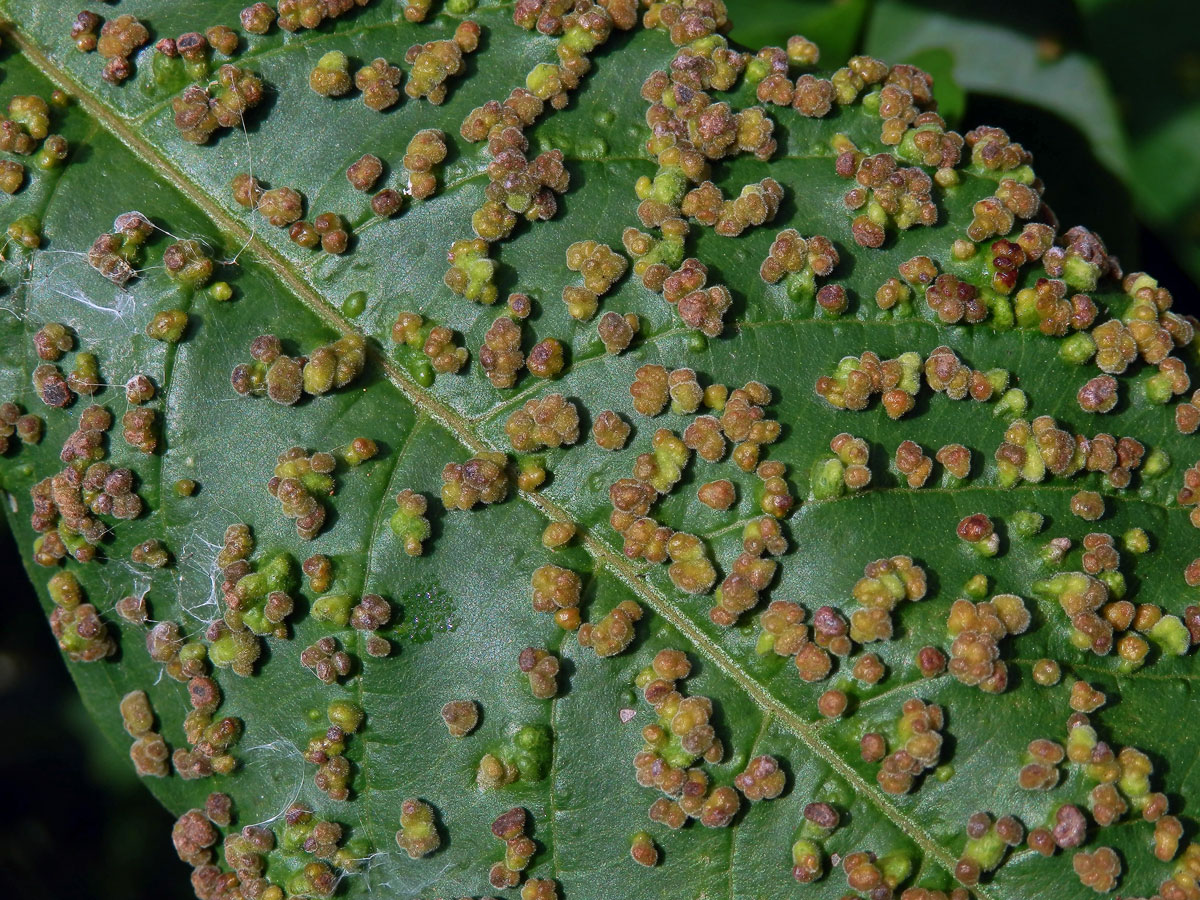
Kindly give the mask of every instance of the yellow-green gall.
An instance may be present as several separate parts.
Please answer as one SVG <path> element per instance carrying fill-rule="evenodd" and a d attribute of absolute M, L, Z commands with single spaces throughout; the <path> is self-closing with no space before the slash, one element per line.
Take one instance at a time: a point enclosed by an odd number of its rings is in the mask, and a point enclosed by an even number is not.
<path fill-rule="evenodd" d="M 632 641 L 635 635 L 634 624 L 642 618 L 642 608 L 632 600 L 625 600 L 620 603 L 597 623 L 585 623 L 578 629 L 578 641 L 581 646 L 590 647 L 601 657 L 608 657 L 616 655 L 624 651 Z"/>
<path fill-rule="evenodd" d="M 451 290 L 467 299 L 489 305 L 497 300 L 497 290 L 494 280 L 496 263 L 488 257 L 488 243 L 480 238 L 461 240 L 453 242 L 447 257 L 452 266 L 444 276 L 445 283 Z"/>
<path fill-rule="evenodd" d="M 344 700 L 338 700 L 329 704 L 327 711 L 327 717 L 331 724 L 339 728 L 346 734 L 352 734 L 357 732 L 361 726 L 365 716 L 364 712 L 357 704 Z"/>
<path fill-rule="evenodd" d="M 0 164 L 0 189 L 9 194 L 15 194 L 24 184 L 26 171 L 23 165 L 11 160 L 2 160 Z"/>
<path fill-rule="evenodd" d="M 576 526 L 569 522 L 552 522 L 543 530 L 542 545 L 548 549 L 558 549 L 569 543 L 574 537 L 576 533 Z"/>
<path fill-rule="evenodd" d="M 148 337 L 170 343 L 176 343 L 182 339 L 188 325 L 188 315 L 182 310 L 174 309 L 157 312 L 146 327 L 145 332 Z"/>
<path fill-rule="evenodd" d="M 400 823 L 401 827 L 395 836 L 398 846 L 405 851 L 411 859 L 417 859 L 428 855 L 436 850 L 441 843 L 434 820 L 433 808 L 419 799 L 410 798 L 403 801 L 401 808 Z"/>
<path fill-rule="evenodd" d="M 167 247 L 163 256 L 163 263 L 168 275 L 174 280 L 186 287 L 193 288 L 202 288 L 211 280 L 214 269 L 213 261 L 199 242 L 194 240 L 182 240 L 174 243 Z"/>
<path fill-rule="evenodd" d="M 405 552 L 410 556 L 420 556 L 423 552 L 423 542 L 428 539 L 431 533 L 431 526 L 425 515 L 427 508 L 427 501 L 425 497 L 409 489 L 405 489 L 398 494 L 396 500 L 398 507 L 389 521 L 393 533 L 403 541 Z"/>
<path fill-rule="evenodd" d="M 669 429 L 658 429 L 653 436 L 651 452 L 639 455 L 634 463 L 633 474 L 636 479 L 649 483 L 661 494 L 669 493 L 682 476 L 682 472 L 690 457 L 690 451 L 681 439 Z"/>
<path fill-rule="evenodd" d="M 352 82 L 349 70 L 349 62 L 345 53 L 334 50 L 323 54 L 309 75 L 309 85 L 313 91 L 323 96 L 342 96 L 350 90 Z"/>

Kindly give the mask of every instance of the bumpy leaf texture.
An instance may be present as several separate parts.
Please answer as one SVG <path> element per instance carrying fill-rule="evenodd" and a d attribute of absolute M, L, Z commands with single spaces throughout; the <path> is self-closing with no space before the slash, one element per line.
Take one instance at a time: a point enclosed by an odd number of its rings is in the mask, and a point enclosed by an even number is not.
<path fill-rule="evenodd" d="M 1094 234 L 1054 222 L 1027 154 L 1002 133 L 944 131 L 922 72 L 863 58 L 823 73 L 810 44 L 754 54 L 726 46 L 721 3 L 505 3 L 281 2 L 278 12 L 226 2 L 123 0 L 72 28 L 77 8 L 56 1 L 8 0 L 3 131 L 7 214 L 0 375 L 7 448 L 0 462 L 6 512 L 85 701 L 107 738 L 132 748 L 150 789 L 182 818 L 173 837 L 201 897 L 321 896 L 591 898 L 978 897 L 1199 896 L 1197 854 L 1184 837 L 1200 748 L 1193 720 L 1197 497 L 1194 321 L 1170 312 L 1170 295 L 1146 275 L 1123 273 Z"/>

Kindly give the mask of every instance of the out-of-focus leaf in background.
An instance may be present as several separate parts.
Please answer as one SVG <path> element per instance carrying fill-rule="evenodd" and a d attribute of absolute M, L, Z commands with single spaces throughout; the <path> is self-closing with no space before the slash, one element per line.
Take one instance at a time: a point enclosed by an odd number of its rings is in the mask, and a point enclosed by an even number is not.
<path fill-rule="evenodd" d="M 1136 199 L 1139 213 L 1161 234 L 1193 277 L 1200 278 L 1200 50 L 1195 39 L 1200 30 L 1200 5 L 1178 0 L 1076 0 L 1088 45 L 1105 72 L 1119 103 L 1128 136 L 1130 187 Z"/>

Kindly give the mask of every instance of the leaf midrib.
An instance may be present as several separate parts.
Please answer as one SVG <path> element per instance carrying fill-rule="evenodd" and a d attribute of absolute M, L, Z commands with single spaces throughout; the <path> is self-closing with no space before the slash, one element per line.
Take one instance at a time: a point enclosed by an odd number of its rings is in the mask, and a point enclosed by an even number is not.
<path fill-rule="evenodd" d="M 692 646 L 739 686 L 758 707 L 794 734 L 808 751 L 825 762 L 858 793 L 870 800 L 888 820 L 949 873 L 954 871 L 955 859 L 941 844 L 884 796 L 881 790 L 867 781 L 820 736 L 817 729 L 767 692 L 722 648 L 702 632 L 697 625 L 674 609 L 665 596 L 644 582 L 630 562 L 594 536 L 557 504 L 542 495 L 521 491 L 520 496 L 551 520 L 575 524 L 583 545 L 599 566 L 605 566 L 650 608 L 680 632 Z M 11 21 L 0 24 L 0 31 L 52 82 L 73 96 L 82 109 L 153 170 L 171 175 L 176 188 L 207 215 L 217 226 L 233 234 L 258 260 L 271 269 L 305 306 L 331 328 L 343 334 L 360 333 L 317 290 L 298 275 L 285 258 L 260 239 L 244 223 L 228 214 L 176 165 L 127 125 L 120 117 L 92 96 L 86 87 L 60 67 Z M 497 450 L 472 431 L 469 420 L 408 378 L 406 373 L 367 342 L 368 351 L 385 376 L 415 407 L 453 435 L 468 450 L 475 453 Z M 976 896 L 989 900 L 994 896 L 982 888 L 975 887 Z"/>

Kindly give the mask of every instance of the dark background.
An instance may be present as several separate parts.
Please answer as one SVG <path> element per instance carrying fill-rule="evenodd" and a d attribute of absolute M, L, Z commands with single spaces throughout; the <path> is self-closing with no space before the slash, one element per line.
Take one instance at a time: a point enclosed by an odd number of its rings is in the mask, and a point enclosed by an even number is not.
<path fill-rule="evenodd" d="M 1200 314 L 1196 285 L 1200 270 L 1200 56 L 1189 43 L 1200 28 L 1197 5 L 1157 0 L 1014 0 L 1000 5 L 948 0 L 729 0 L 734 38 L 749 46 L 783 43 L 790 34 L 803 33 L 823 46 L 822 66 L 839 66 L 852 52 L 868 52 L 892 62 L 912 62 L 934 73 L 941 110 L 952 126 L 1001 125 L 1035 154 L 1035 169 L 1048 185 L 1045 196 L 1065 227 L 1080 223 L 1099 231 L 1128 270 L 1146 269 L 1174 292 L 1180 310 Z M 174 857 L 169 836 L 172 819 L 137 782 L 125 753 L 95 736 L 11 543 L 0 521 L 0 583 L 4 584 L 4 626 L 0 630 L 0 721 L 7 726 L 0 753 L 0 888 L 6 897 L 165 900 L 191 897 L 187 868 Z"/>

